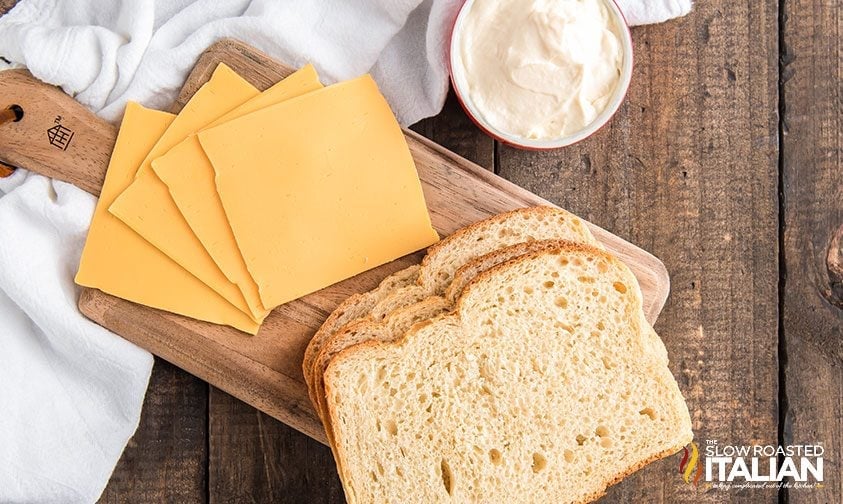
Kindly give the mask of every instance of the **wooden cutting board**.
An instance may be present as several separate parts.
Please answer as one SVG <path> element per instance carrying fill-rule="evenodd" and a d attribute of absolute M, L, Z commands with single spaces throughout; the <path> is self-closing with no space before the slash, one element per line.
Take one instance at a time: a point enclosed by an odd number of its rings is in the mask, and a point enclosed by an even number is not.
<path fill-rule="evenodd" d="M 325 434 L 307 396 L 301 366 L 305 346 L 325 318 L 346 296 L 374 288 L 382 278 L 421 259 L 418 252 L 279 307 L 267 318 L 258 335 L 251 337 L 238 331 L 148 308 L 88 288 L 82 291 L 78 307 L 90 319 L 323 443 Z M 32 170 L 74 184 L 94 194 L 99 194 L 117 129 L 93 115 L 57 89 L 37 82 L 23 70 L 0 73 L 0 98 L 22 106 L 26 114 L 20 122 L 3 125 L 0 130 L 0 162 Z M 409 130 L 405 134 L 415 160 L 434 226 L 443 235 L 488 216 L 519 207 L 551 203 L 462 158 Z M 222 40 L 205 51 L 190 74 L 172 111 L 178 111 L 210 76 L 217 63 L 224 62 L 258 88 L 265 89 L 291 72 L 289 68 L 251 47 L 234 40 Z M 669 292 L 669 277 L 663 264 L 651 254 L 596 226 L 589 225 L 597 238 L 611 251 L 627 263 L 640 282 L 646 315 L 652 323 L 662 308 Z"/>

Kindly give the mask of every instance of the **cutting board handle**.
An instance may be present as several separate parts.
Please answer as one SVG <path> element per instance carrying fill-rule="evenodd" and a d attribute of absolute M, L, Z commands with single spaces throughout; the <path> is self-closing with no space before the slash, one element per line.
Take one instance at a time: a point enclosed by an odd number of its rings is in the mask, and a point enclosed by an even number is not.
<path fill-rule="evenodd" d="M 58 88 L 41 82 L 25 70 L 0 71 L 0 110 L 16 104 L 23 113 L 19 120 L 0 124 L 0 166 L 20 167 L 60 180 L 71 183 L 90 193 L 98 195 L 101 189 L 117 133 L 117 128 L 98 117 Z"/>

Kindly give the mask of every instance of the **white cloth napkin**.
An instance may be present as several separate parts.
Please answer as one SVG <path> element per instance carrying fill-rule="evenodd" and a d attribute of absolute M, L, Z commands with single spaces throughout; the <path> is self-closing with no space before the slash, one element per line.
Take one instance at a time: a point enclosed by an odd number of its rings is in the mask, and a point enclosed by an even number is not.
<path fill-rule="evenodd" d="M 241 0 L 23 0 L 0 20 L 0 55 L 12 63 L 25 66 L 38 78 L 59 86 L 108 120 L 117 121 L 129 99 L 157 108 L 168 108 L 200 53 L 214 41 L 227 36 L 240 39 L 293 66 L 313 61 L 326 83 L 372 72 L 403 125 L 439 112 L 448 90 L 446 46 L 452 23 L 462 0 L 344 0 L 303 1 Z M 137 423 L 152 364 L 151 355 L 83 318 L 75 307 L 78 293 L 73 280 L 95 199 L 77 188 L 20 171 L 0 183 L 0 502 L 91 502 L 97 499 Z M 631 25 L 660 22 L 689 12 L 691 0 L 617 0 Z"/>
<path fill-rule="evenodd" d="M 92 502 L 100 495 L 130 436 L 136 429 L 153 362 L 150 354 L 79 315 L 76 305 L 79 290 L 72 282 L 96 199 L 71 185 L 19 171 L 0 182 L 0 243 L 0 427 L 0 502 Z"/>
<path fill-rule="evenodd" d="M 649 24 L 659 23 L 688 14 L 692 8 L 692 0 L 615 0 L 616 4 L 619 6 L 625 17 L 629 26 L 637 26 Z"/>

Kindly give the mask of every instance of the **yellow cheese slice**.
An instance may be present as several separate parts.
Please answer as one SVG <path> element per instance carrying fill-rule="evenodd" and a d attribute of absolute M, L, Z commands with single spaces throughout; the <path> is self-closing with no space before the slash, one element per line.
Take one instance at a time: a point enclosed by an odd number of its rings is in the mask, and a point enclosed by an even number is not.
<path fill-rule="evenodd" d="M 260 323 L 266 311 L 254 302 L 249 304 L 242 291 L 225 276 L 194 234 L 174 203 L 167 187 L 151 169 L 151 161 L 159 157 L 193 133 L 260 93 L 251 85 L 226 66 L 220 64 L 208 82 L 199 89 L 148 154 L 139 168 L 135 180 L 114 202 L 109 208 L 110 212 L 132 228 L 136 232 L 233 304 Z"/>
<path fill-rule="evenodd" d="M 228 279 L 239 287 L 248 301 L 262 309 L 257 285 L 249 274 L 226 217 L 225 212 L 216 190 L 214 170 L 201 147 L 196 136 L 192 135 L 161 157 L 152 161 L 153 170 L 168 187 L 173 200 L 194 233 Z M 211 127 L 314 90 L 322 88 L 315 69 L 308 65 L 214 122 Z"/>
<path fill-rule="evenodd" d="M 106 210 L 116 197 L 134 178 L 136 168 L 173 120 L 173 115 L 144 108 L 134 103 L 128 103 L 126 110 L 83 251 L 79 268 L 75 279 L 77 284 L 98 289 L 110 294 L 151 307 L 210 322 L 228 325 L 253 334 L 257 332 L 259 326 L 246 315 L 142 238 Z"/>
<path fill-rule="evenodd" d="M 215 169 L 217 190 L 248 269 L 259 287 L 262 303 L 269 309 L 430 245 L 439 239 L 432 227 L 416 169 L 399 125 L 373 80 L 366 76 L 318 90 L 198 133 L 199 141 Z"/>

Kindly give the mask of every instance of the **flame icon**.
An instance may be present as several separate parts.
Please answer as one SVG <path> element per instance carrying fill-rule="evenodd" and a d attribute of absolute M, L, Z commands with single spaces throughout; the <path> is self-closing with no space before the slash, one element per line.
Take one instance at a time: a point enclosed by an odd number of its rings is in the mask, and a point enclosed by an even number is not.
<path fill-rule="evenodd" d="M 679 473 L 682 474 L 683 480 L 690 485 L 692 483 L 696 487 L 702 475 L 702 464 L 699 463 L 699 453 L 698 446 L 693 442 L 690 443 L 691 448 L 690 452 L 686 446 L 684 449 L 684 453 L 679 465 Z M 693 480 L 690 479 L 693 473 Z"/>

